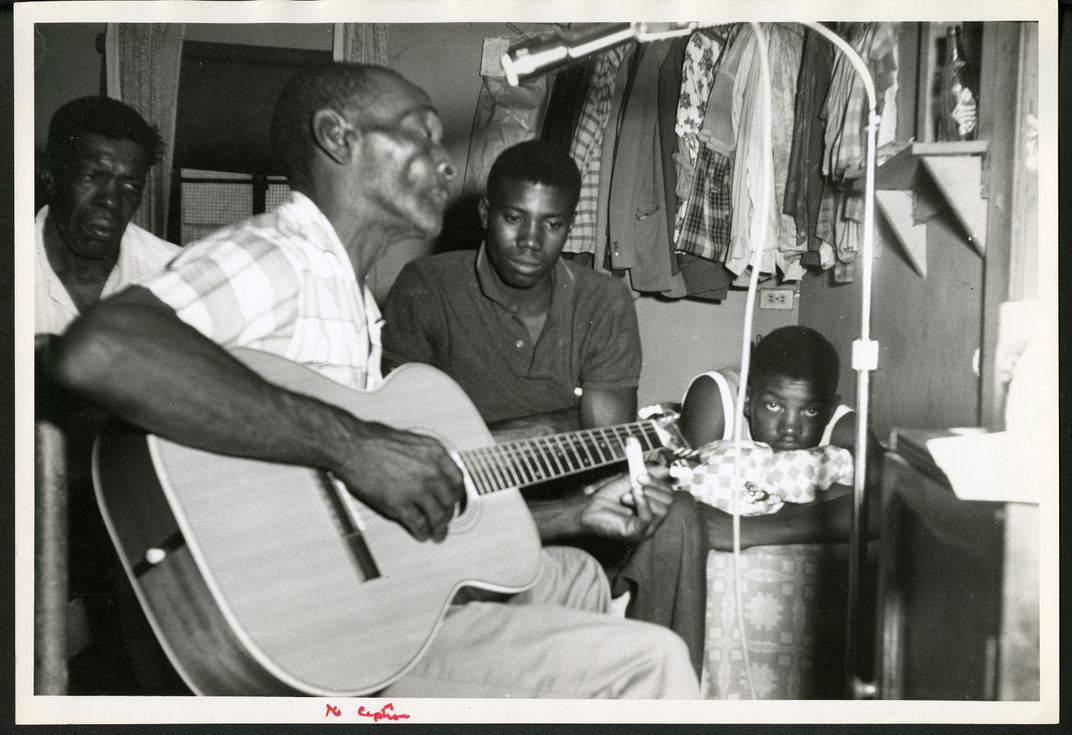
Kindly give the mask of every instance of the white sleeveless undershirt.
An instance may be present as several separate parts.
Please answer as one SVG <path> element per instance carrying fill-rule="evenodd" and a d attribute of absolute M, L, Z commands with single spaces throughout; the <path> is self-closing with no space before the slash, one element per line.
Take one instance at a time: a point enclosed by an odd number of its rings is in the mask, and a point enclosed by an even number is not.
<path fill-rule="evenodd" d="M 733 369 L 725 368 L 720 370 L 707 371 L 693 378 L 686 390 L 686 396 L 696 380 L 702 377 L 709 377 L 714 381 L 719 389 L 724 416 L 724 429 L 722 440 L 732 440 L 736 398 L 739 384 L 739 373 Z M 817 447 L 830 444 L 834 428 L 840 419 L 854 410 L 842 403 L 839 403 L 825 426 Z M 752 441 L 747 420 L 742 427 L 742 439 Z"/>

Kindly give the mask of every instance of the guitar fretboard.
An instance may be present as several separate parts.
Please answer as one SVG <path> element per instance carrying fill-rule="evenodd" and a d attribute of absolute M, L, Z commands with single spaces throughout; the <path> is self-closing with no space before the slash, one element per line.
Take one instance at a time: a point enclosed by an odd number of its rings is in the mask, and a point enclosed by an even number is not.
<path fill-rule="evenodd" d="M 459 456 L 477 491 L 481 495 L 513 487 L 522 487 L 603 466 L 625 459 L 625 440 L 631 436 L 636 437 L 645 452 L 664 446 L 654 419 L 615 426 L 584 430 L 571 433 L 509 442 L 460 452 Z"/>

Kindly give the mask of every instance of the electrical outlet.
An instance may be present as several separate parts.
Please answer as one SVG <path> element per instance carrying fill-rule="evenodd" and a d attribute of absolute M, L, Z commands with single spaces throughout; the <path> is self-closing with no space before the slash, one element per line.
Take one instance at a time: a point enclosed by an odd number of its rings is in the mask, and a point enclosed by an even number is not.
<path fill-rule="evenodd" d="M 760 289 L 759 307 L 762 309 L 791 310 L 795 307 L 794 301 L 795 293 L 793 289 Z"/>

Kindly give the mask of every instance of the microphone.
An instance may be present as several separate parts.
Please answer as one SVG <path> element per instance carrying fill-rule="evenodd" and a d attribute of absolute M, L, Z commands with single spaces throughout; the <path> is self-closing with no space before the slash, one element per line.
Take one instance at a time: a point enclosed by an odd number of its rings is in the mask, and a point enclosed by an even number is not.
<path fill-rule="evenodd" d="M 697 22 L 679 23 L 600 23 L 584 24 L 565 30 L 559 30 L 511 45 L 500 61 L 508 83 L 516 87 L 525 78 L 556 71 L 592 53 L 608 49 L 634 39 L 640 42 L 658 40 L 692 33 L 699 26 Z"/>

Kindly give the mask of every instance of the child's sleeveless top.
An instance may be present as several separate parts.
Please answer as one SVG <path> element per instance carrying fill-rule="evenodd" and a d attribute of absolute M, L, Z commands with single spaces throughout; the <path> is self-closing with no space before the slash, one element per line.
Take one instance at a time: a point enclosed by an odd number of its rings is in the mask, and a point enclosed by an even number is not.
<path fill-rule="evenodd" d="M 723 440 L 732 439 L 737 394 L 739 386 L 739 374 L 737 370 L 725 368 L 720 370 L 708 371 L 694 377 L 685 391 L 685 396 L 698 378 L 705 377 L 711 378 L 716 384 L 720 393 L 724 422 Z M 818 446 L 825 446 L 830 444 L 834 428 L 840 419 L 854 410 L 842 403 L 839 403 L 824 428 Z M 751 441 L 751 437 L 748 422 L 745 421 L 741 433 L 742 439 Z"/>

